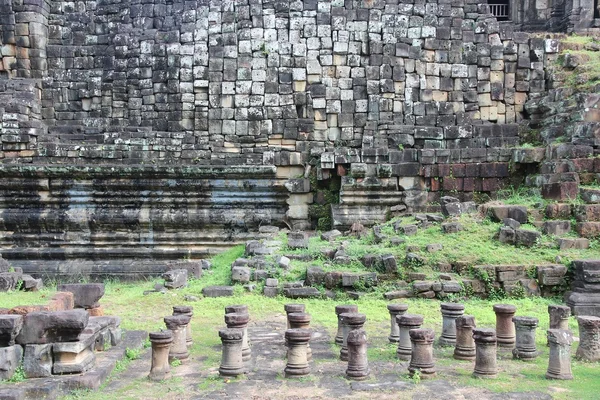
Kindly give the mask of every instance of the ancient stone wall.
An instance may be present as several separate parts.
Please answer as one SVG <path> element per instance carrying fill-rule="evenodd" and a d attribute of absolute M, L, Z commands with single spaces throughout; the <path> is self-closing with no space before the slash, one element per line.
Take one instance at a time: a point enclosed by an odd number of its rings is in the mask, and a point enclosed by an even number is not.
<path fill-rule="evenodd" d="M 511 148 L 519 144 L 518 123 L 526 117 L 524 102 L 543 95 L 546 89 L 545 66 L 557 58 L 558 42 L 513 31 L 511 24 L 500 24 L 478 1 L 314 0 L 61 1 L 24 0 L 0 3 L 2 26 L 2 74 L 0 99 L 23 98 L 16 110 L 0 105 L 3 120 L 1 162 L 32 165 L 0 168 L 5 184 L 0 206 L 9 217 L 3 244 L 15 258 L 40 258 L 39 248 L 60 258 L 87 257 L 78 247 L 88 248 L 101 259 L 104 247 L 114 248 L 114 258 L 137 252 L 123 249 L 147 246 L 151 259 L 161 245 L 178 257 L 184 248 L 206 248 L 212 237 L 235 239 L 269 222 L 305 228 L 315 222 L 310 213 L 313 202 L 330 211 L 333 226 L 344 227 L 359 219 L 366 223 L 384 219 L 391 209 L 420 209 L 435 201 L 444 190 L 470 198 L 474 192 L 495 192 L 510 175 Z M 228 223 L 210 219 L 221 210 L 230 210 L 229 219 L 241 218 L 232 234 L 222 234 Z M 25 179 L 28 200 L 20 208 L 7 196 Z M 324 200 L 316 188 L 335 179 L 341 184 L 333 200 Z M 164 242 L 146 240 L 165 217 L 172 222 L 169 228 L 162 228 Z M 192 207 L 205 218 L 180 219 Z M 121 218 L 122 209 L 131 209 L 130 216 Z M 184 231 L 193 243 L 180 239 Z M 21 217 L 35 214 L 34 222 Z M 29 239 L 35 244 L 25 251 Z M 272 207 L 266 199 L 277 199 Z"/>

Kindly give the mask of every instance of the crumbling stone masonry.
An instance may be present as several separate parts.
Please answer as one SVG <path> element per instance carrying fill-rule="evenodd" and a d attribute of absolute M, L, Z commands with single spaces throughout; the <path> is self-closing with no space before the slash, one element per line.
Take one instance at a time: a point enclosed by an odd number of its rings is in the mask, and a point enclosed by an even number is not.
<path fill-rule="evenodd" d="M 42 1 L 0 3 L 0 204 L 2 240 L 3 254 L 26 273 L 140 276 L 164 272 L 164 260 L 199 258 L 253 237 L 262 225 L 286 225 L 299 230 L 317 223 L 345 229 L 358 220 L 366 224 L 382 220 L 391 208 L 413 210 L 437 201 L 444 191 L 454 191 L 467 201 L 477 192 L 493 193 L 511 176 L 510 161 L 530 163 L 526 157 L 515 157 L 511 148 L 519 144 L 517 123 L 529 116 L 524 107 L 529 99 L 542 98 L 547 88 L 545 68 L 558 58 L 559 41 L 529 36 L 518 29 L 584 30 L 594 24 L 587 3 L 578 8 L 537 2 L 513 4 L 513 23 L 499 23 L 486 4 L 470 0 L 448 2 L 291 0 L 236 1 L 182 0 L 168 1 Z"/>

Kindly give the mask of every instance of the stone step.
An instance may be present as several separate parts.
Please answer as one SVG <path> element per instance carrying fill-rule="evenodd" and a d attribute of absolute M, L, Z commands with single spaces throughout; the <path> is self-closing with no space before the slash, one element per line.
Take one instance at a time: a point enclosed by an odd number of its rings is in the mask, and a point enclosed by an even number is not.
<path fill-rule="evenodd" d="M 542 184 L 542 198 L 546 199 L 562 201 L 565 200 L 573 200 L 577 198 L 579 188 L 579 184 L 576 182 L 559 182 L 555 183 Z"/>
<path fill-rule="evenodd" d="M 546 218 L 553 219 L 566 219 L 571 217 L 572 213 L 572 206 L 567 203 L 551 203 L 546 206 L 545 213 Z"/>
<path fill-rule="evenodd" d="M 578 235 L 584 238 L 594 238 L 600 235 L 600 222 L 578 222 L 575 228 Z"/>
<path fill-rule="evenodd" d="M 557 241 L 560 250 L 575 249 L 588 249 L 590 245 L 590 241 L 585 238 L 558 238 Z"/>
<path fill-rule="evenodd" d="M 558 236 L 566 234 L 571 231 L 571 220 L 554 220 L 552 221 L 546 221 L 543 223 L 542 230 L 545 234 Z"/>
<path fill-rule="evenodd" d="M 497 222 L 502 222 L 506 218 L 511 218 L 523 224 L 528 222 L 528 212 L 526 206 L 512 205 L 498 205 L 494 206 L 485 206 L 485 210 L 487 215 L 493 220 Z"/>
<path fill-rule="evenodd" d="M 579 193 L 581 197 L 586 203 L 591 204 L 600 204 L 600 188 L 595 188 L 581 187 L 579 191 Z"/>
<path fill-rule="evenodd" d="M 575 217 L 578 222 L 586 222 L 590 221 L 595 222 L 600 221 L 600 204 L 589 204 L 585 205 L 581 205 L 577 206 L 573 209 L 573 213 Z"/>

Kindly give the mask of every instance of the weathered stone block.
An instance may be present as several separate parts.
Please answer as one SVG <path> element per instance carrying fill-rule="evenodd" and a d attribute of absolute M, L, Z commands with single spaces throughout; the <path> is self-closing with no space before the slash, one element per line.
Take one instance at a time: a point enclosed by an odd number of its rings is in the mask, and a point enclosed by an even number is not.
<path fill-rule="evenodd" d="M 575 229 L 579 236 L 586 238 L 594 238 L 600 235 L 600 222 L 578 222 Z"/>
<path fill-rule="evenodd" d="M 307 298 L 318 298 L 322 296 L 318 289 L 311 287 L 300 287 L 298 288 L 284 288 L 283 291 L 284 296 L 290 298 L 294 299 Z"/>
<path fill-rule="evenodd" d="M 98 301 L 101 299 L 105 292 L 105 288 L 104 284 L 98 283 L 90 283 L 88 284 L 61 284 L 57 285 L 57 290 L 61 292 L 68 292 L 73 293 L 74 306 L 77 308 L 85 308 L 85 309 L 98 307 L 99 305 Z"/>
<path fill-rule="evenodd" d="M 52 344 L 43 344 L 39 345 L 28 345 L 24 346 L 23 369 L 26 378 L 37 378 L 48 377 L 52 375 L 53 356 L 52 355 Z"/>
<path fill-rule="evenodd" d="M 542 229 L 545 234 L 558 236 L 566 234 L 571 231 L 571 222 L 568 220 L 561 221 L 548 221 L 544 222 Z"/>
<path fill-rule="evenodd" d="M 523 224 L 528 222 L 528 217 L 527 208 L 524 206 L 502 205 L 492 206 L 488 207 L 488 214 L 493 221 L 502 222 L 506 218 L 511 218 Z"/>
<path fill-rule="evenodd" d="M 0 349 L 0 380 L 6 380 L 12 378 L 16 370 L 21 363 L 22 358 L 23 354 L 23 348 L 19 345 L 12 345 L 14 346 L 2 347 Z"/>
<path fill-rule="evenodd" d="M 251 271 L 249 267 L 244 267 L 234 266 L 231 270 L 231 278 L 232 282 L 248 283 L 250 280 L 251 275 Z"/>
<path fill-rule="evenodd" d="M 546 199 L 561 201 L 566 200 L 572 200 L 577 198 L 579 191 L 579 184 L 576 182 L 558 182 L 554 183 L 550 183 L 542 185 L 542 196 Z"/>
<path fill-rule="evenodd" d="M 71 342 L 62 342 L 52 344 L 52 350 L 54 359 L 53 368 L 53 374 L 57 374 L 82 373 L 94 367 L 96 358 L 93 350 L 93 346 L 95 342 L 95 335 L 83 335 L 79 340 Z"/>
<path fill-rule="evenodd" d="M 288 242 L 287 246 L 291 249 L 308 249 L 308 238 L 305 232 L 288 232 Z"/>
<path fill-rule="evenodd" d="M 226 297 L 233 296 L 233 292 L 234 290 L 233 286 L 209 286 L 202 289 L 202 294 L 206 297 Z"/>
<path fill-rule="evenodd" d="M 29 344 L 42 344 L 56 342 L 64 342 L 75 341 L 87 325 L 89 320 L 89 315 L 85 310 L 78 309 L 66 311 L 48 312 L 43 311 L 30 313 L 24 316 L 22 329 L 16 339 L 16 343 L 24 345 Z"/>
<path fill-rule="evenodd" d="M 0 347 L 14 346 L 15 342 L 15 339 L 19 333 L 22 327 L 23 323 L 23 317 L 20 315 L 0 315 Z"/>
<path fill-rule="evenodd" d="M 164 286 L 169 289 L 178 289 L 187 286 L 188 271 L 185 269 L 177 269 L 175 270 L 168 271 L 163 274 L 163 277 L 165 280 Z"/>

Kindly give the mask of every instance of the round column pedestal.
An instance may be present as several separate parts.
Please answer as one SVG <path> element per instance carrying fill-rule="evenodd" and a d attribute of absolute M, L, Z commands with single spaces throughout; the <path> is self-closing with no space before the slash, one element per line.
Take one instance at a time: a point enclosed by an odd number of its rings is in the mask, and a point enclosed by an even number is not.
<path fill-rule="evenodd" d="M 242 374 L 245 372 L 242 354 L 243 333 L 243 329 L 228 329 L 220 329 L 219 333 L 222 343 L 222 355 L 221 364 L 219 370 L 219 374 L 222 376 L 237 376 Z"/>
<path fill-rule="evenodd" d="M 455 320 L 464 314 L 465 307 L 463 304 L 453 303 L 441 303 L 441 311 L 443 322 L 442 333 L 439 339 L 439 344 L 443 346 L 455 346 L 457 337 L 456 326 Z"/>
<path fill-rule="evenodd" d="M 193 342 L 192 335 L 191 318 L 193 317 L 193 306 L 173 306 L 173 315 L 186 315 L 190 317 L 190 323 L 187 324 L 186 331 L 186 345 L 188 348 L 192 346 Z"/>
<path fill-rule="evenodd" d="M 242 357 L 244 362 L 251 360 L 251 349 L 250 349 L 247 331 L 247 326 L 250 318 L 248 313 L 227 313 L 224 318 L 227 328 L 234 329 L 241 329 L 243 333 L 242 344 Z"/>
<path fill-rule="evenodd" d="M 456 327 L 456 342 L 453 357 L 459 360 L 466 360 L 470 361 L 475 360 L 476 352 L 475 343 L 473 337 L 473 330 L 476 326 L 475 320 L 474 316 L 468 315 L 459 316 L 455 321 Z"/>
<path fill-rule="evenodd" d="M 366 320 L 365 314 L 357 313 L 341 313 L 340 316 L 342 320 L 343 336 L 343 340 L 342 347 L 340 351 L 340 360 L 344 361 L 348 361 L 348 355 L 347 338 L 349 333 L 353 330 L 358 329 L 362 329 Z"/>
<path fill-rule="evenodd" d="M 433 356 L 433 344 L 435 335 L 433 330 L 425 328 L 423 329 L 413 329 L 408 332 L 412 343 L 412 353 L 408 369 L 409 374 L 412 377 L 418 370 L 422 379 L 432 378 L 436 374 Z"/>
<path fill-rule="evenodd" d="M 534 360 L 538 354 L 535 341 L 536 333 L 536 329 L 538 325 L 538 318 L 519 316 L 517 317 L 513 317 L 513 322 L 515 326 L 516 334 L 516 342 L 515 347 L 512 352 L 513 354 L 513 358 L 528 361 Z"/>
<path fill-rule="evenodd" d="M 392 343 L 397 343 L 399 340 L 399 330 L 398 325 L 396 321 L 396 316 L 405 314 L 408 309 L 408 304 L 388 304 L 387 306 L 390 316 L 390 321 L 391 327 L 390 334 L 388 340 Z"/>
<path fill-rule="evenodd" d="M 496 324 L 497 346 L 504 349 L 511 349 L 514 347 L 516 339 L 516 334 L 514 325 L 512 319 L 516 312 L 516 306 L 505 304 L 495 304 L 493 308 L 496 315 Z"/>
<path fill-rule="evenodd" d="M 287 358 L 287 364 L 284 371 L 286 378 L 306 376 L 310 373 L 310 368 L 307 357 L 307 345 L 311 336 L 311 331 L 304 329 L 288 329 L 285 334 L 288 343 Z"/>
<path fill-rule="evenodd" d="M 498 373 L 497 362 L 497 350 L 496 333 L 494 329 L 474 328 L 473 333 L 476 349 L 476 356 L 473 377 L 480 378 L 488 378 L 486 379 L 496 378 Z"/>
<path fill-rule="evenodd" d="M 173 336 L 170 330 L 148 333 L 152 348 L 152 352 L 151 369 L 148 378 L 154 381 L 160 381 L 171 377 L 170 373 L 169 354 L 170 347 L 173 341 Z"/>
<path fill-rule="evenodd" d="M 358 306 L 354 305 L 337 305 L 335 308 L 335 312 L 337 316 L 338 322 L 338 327 L 337 332 L 335 338 L 335 343 L 341 345 L 343 344 L 343 329 L 340 315 L 344 313 L 358 313 Z"/>
<path fill-rule="evenodd" d="M 423 318 L 421 315 L 411 314 L 405 314 L 397 317 L 397 323 L 399 327 L 399 338 L 397 350 L 397 356 L 399 360 L 409 361 L 412 353 L 412 344 L 410 338 L 409 331 L 413 329 L 419 329 L 423 322 Z"/>

